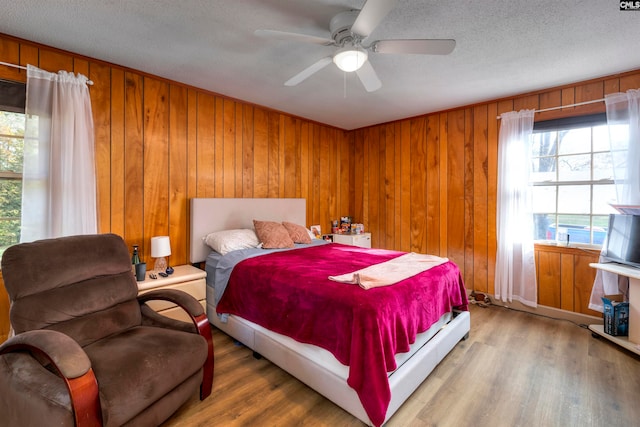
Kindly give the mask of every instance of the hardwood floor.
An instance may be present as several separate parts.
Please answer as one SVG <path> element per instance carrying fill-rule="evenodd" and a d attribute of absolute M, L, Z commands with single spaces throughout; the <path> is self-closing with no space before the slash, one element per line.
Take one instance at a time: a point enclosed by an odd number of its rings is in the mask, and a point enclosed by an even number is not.
<path fill-rule="evenodd" d="M 640 417 L 640 357 L 618 347 L 606 340 L 593 338 L 589 330 L 565 321 L 551 319 L 494 306 L 486 308 L 471 306 L 471 330 L 469 339 L 458 344 L 386 425 L 391 427 L 408 426 L 627 426 L 636 425 Z M 235 345 L 232 339 L 215 329 L 213 333 L 215 350 L 214 390 L 211 396 L 201 403 L 195 395 L 163 426 L 363 426 L 361 422 L 266 360 L 256 360 L 249 349 Z"/>

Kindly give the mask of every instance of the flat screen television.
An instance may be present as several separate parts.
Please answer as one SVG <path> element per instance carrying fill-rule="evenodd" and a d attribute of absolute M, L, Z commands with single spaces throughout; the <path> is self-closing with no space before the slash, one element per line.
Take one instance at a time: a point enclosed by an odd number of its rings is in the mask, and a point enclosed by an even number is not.
<path fill-rule="evenodd" d="M 609 218 L 609 225 L 607 231 L 607 237 L 605 243 L 605 249 L 601 254 L 610 261 L 628 265 L 633 267 L 640 268 L 640 215 L 611 214 Z"/>

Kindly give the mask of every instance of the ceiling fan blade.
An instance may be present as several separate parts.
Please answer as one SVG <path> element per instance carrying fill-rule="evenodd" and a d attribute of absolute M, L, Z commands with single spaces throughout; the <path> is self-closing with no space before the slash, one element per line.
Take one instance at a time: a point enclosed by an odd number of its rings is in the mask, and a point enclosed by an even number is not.
<path fill-rule="evenodd" d="M 419 54 L 442 55 L 450 54 L 454 49 L 456 45 L 456 41 L 451 39 L 415 39 L 411 40 L 383 40 L 377 41 L 372 44 L 372 50 L 377 53 L 394 54 Z"/>
<path fill-rule="evenodd" d="M 382 84 L 377 75 L 375 71 L 368 60 L 355 72 L 367 91 L 368 92 L 372 92 L 377 90 L 381 88 Z"/>
<path fill-rule="evenodd" d="M 365 38 L 369 35 L 396 5 L 398 0 L 367 0 L 351 28 L 352 32 Z"/>
<path fill-rule="evenodd" d="M 309 77 L 322 69 L 332 62 L 332 56 L 321 58 L 321 59 L 305 69 L 291 78 L 285 82 L 285 86 L 294 86 L 300 83 Z"/>
<path fill-rule="evenodd" d="M 281 40 L 290 41 L 296 41 L 316 44 L 329 46 L 334 44 L 334 41 L 332 39 L 308 35 L 299 33 L 295 33 L 273 30 L 255 30 L 254 34 L 261 37 Z"/>

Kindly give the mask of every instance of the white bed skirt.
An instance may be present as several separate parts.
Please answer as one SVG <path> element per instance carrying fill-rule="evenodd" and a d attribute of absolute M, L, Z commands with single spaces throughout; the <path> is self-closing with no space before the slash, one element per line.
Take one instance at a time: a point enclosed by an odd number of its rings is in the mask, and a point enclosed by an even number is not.
<path fill-rule="evenodd" d="M 222 323 L 216 315 L 214 307 L 207 303 L 207 312 L 211 323 L 216 327 L 275 364 L 368 425 L 372 425 L 354 389 L 347 385 L 348 367 L 340 363 L 330 352 L 317 346 L 299 343 L 291 338 L 271 331 L 238 316 L 229 316 L 228 323 Z M 454 317 L 452 313 L 446 313 L 430 329 L 419 335 L 408 353 L 401 353 L 396 356 L 397 369 L 389 374 L 389 382 L 391 393 L 391 399 L 385 419 L 387 421 L 419 386 L 438 364 L 470 330 L 470 317 L 468 312 L 458 312 Z"/>

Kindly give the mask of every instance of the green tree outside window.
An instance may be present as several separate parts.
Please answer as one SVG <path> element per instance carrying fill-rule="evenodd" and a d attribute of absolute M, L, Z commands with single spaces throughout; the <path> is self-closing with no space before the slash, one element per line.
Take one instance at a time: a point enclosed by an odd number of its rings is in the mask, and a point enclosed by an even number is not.
<path fill-rule="evenodd" d="M 0 111 L 0 256 L 8 246 L 18 243 L 20 239 L 20 230 L 22 182 L 23 148 L 25 119 L 24 114 Z"/>

